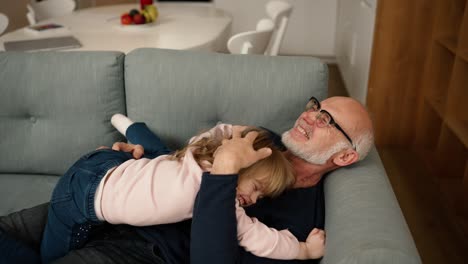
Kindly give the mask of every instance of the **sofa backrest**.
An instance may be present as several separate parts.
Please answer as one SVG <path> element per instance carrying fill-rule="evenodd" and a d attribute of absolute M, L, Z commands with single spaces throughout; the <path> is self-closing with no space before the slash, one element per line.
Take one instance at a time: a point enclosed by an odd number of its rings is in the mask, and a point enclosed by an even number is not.
<path fill-rule="evenodd" d="M 291 127 L 311 95 L 324 99 L 327 95 L 327 67 L 316 58 L 251 56 L 153 49 L 138 49 L 126 55 L 118 52 L 52 52 L 24 53 L 6 52 L 0 53 L 0 93 L 3 97 L 0 109 L 0 173 L 16 173 L 60 175 L 81 155 L 101 145 L 110 145 L 122 138 L 110 123 L 110 117 L 115 113 L 124 113 L 134 120 L 145 122 L 173 148 L 180 147 L 193 135 L 220 122 L 250 125 L 263 126 L 280 133 Z"/>
<path fill-rule="evenodd" d="M 181 147 L 192 135 L 214 126 L 218 122 L 248 125 L 263 126 L 280 133 L 290 128 L 303 109 L 311 95 L 323 100 L 327 95 L 328 72 L 326 66 L 316 58 L 296 57 L 270 57 L 258 55 L 238 55 L 185 51 L 150 49 L 138 49 L 126 55 L 125 62 L 125 82 L 127 109 L 128 116 L 134 120 L 146 122 L 148 126 L 173 148 Z"/>
<path fill-rule="evenodd" d="M 101 145 L 108 145 L 119 139 L 119 134 L 111 127 L 110 120 L 113 113 L 125 111 L 123 71 L 124 54 L 117 52 L 50 52 L 28 53 L 0 52 L 0 94 L 2 101 L 0 108 L 0 173 L 56 174 L 61 175 L 81 155 Z"/>

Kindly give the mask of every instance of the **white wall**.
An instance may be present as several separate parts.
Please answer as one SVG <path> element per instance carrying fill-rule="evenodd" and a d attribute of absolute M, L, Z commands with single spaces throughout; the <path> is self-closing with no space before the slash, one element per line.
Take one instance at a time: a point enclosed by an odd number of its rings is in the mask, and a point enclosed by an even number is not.
<path fill-rule="evenodd" d="M 346 87 L 350 96 L 365 104 L 367 95 L 370 64 L 376 10 L 377 0 L 338 0 L 338 8 L 336 38 L 336 59 Z"/>
<path fill-rule="evenodd" d="M 283 44 L 280 50 L 280 54 L 299 55 L 313 55 L 323 57 L 335 57 L 335 35 L 337 7 L 337 0 L 285 0 L 293 4 L 294 7 L 286 33 Z M 262 18 L 267 17 L 265 9 L 265 4 L 270 0 L 213 0 L 214 4 L 218 7 L 228 12 L 233 16 L 232 33 L 233 34 L 254 29 L 257 22 Z"/>

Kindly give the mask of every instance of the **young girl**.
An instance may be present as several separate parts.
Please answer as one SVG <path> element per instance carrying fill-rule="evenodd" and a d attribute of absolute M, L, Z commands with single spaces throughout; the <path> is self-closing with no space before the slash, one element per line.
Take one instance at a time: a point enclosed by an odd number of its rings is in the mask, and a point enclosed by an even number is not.
<path fill-rule="evenodd" d="M 144 158 L 136 160 L 128 153 L 114 151 L 107 149 L 94 151 L 82 157 L 62 176 L 54 190 L 49 207 L 48 218 L 41 245 L 41 255 L 44 263 L 48 263 L 64 255 L 71 250 L 80 248 L 86 243 L 91 227 L 107 222 L 113 224 L 127 224 L 137 226 L 145 226 L 178 222 L 192 217 L 192 211 L 203 173 L 210 171 L 216 150 L 221 144 L 223 139 L 231 137 L 232 125 L 220 125 L 191 139 L 185 148 L 168 156 L 166 147 L 160 147 L 160 154 L 167 153 L 152 159 Z M 239 172 L 236 202 L 236 212 L 238 223 L 238 237 L 240 245 L 257 256 L 280 259 L 287 259 L 321 257 L 317 252 L 323 252 L 323 248 L 312 248 L 299 241 L 287 230 L 280 231 L 269 228 L 254 218 L 248 217 L 242 207 L 255 203 L 257 199 L 263 196 L 275 197 L 293 184 L 294 177 L 289 163 L 278 149 L 272 143 L 269 133 L 264 130 L 255 129 L 259 134 L 254 142 L 254 149 L 266 147 L 272 148 L 272 155 Z M 134 123 L 123 115 L 115 115 L 112 120 L 115 127 L 132 142 L 137 142 L 139 133 L 152 133 L 147 131 L 140 132 L 135 129 L 143 123 Z M 319 236 L 313 231 L 308 239 L 319 240 Z M 134 134 L 129 136 L 130 131 L 138 131 Z"/>

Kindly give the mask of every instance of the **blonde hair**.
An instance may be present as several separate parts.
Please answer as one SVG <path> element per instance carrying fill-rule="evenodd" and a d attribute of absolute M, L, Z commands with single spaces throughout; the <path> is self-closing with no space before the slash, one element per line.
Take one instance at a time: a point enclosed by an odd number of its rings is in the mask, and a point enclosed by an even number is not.
<path fill-rule="evenodd" d="M 264 196 L 275 197 L 293 185 L 295 181 L 295 177 L 290 163 L 283 154 L 274 144 L 269 132 L 265 130 L 253 127 L 249 127 L 243 131 L 242 136 L 252 131 L 257 131 L 258 135 L 254 141 L 253 148 L 256 150 L 266 147 L 272 149 L 272 154 L 266 158 L 261 160 L 246 168 L 242 169 L 239 173 L 239 181 L 250 176 L 257 179 L 262 183 L 262 191 Z M 203 138 L 187 145 L 182 149 L 177 151 L 173 154 L 173 158 L 177 160 L 181 160 L 189 149 L 192 150 L 194 158 L 200 167 L 204 168 L 208 161 L 211 165 L 214 160 L 213 156 L 216 150 L 222 143 L 222 139 L 207 138 Z M 259 176 L 260 172 L 264 172 L 261 179 Z"/>

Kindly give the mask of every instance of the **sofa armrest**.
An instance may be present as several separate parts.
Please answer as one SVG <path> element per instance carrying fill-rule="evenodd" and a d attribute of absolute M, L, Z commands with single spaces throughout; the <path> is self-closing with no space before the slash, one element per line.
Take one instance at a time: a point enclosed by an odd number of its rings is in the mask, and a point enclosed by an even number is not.
<path fill-rule="evenodd" d="M 419 255 L 381 161 L 375 147 L 366 159 L 352 166 L 334 171 L 328 175 L 325 181 L 326 220 L 325 227 L 327 233 L 326 250 L 322 263 L 421 263 Z"/>

